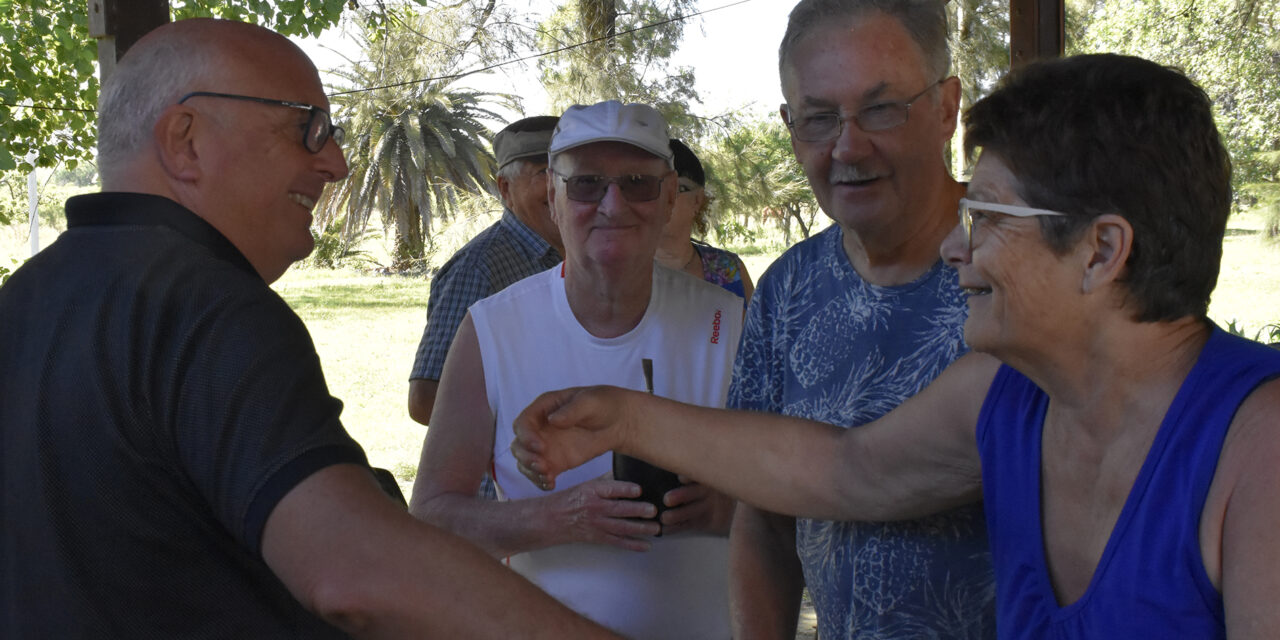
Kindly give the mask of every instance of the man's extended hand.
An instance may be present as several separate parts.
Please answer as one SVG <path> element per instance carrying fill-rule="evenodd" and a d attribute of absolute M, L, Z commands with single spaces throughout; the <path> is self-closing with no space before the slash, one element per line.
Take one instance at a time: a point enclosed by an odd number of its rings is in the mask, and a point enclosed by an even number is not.
<path fill-rule="evenodd" d="M 521 472 L 544 491 L 553 489 L 558 475 L 618 446 L 622 441 L 634 413 L 630 406 L 637 397 L 644 398 L 644 394 L 613 387 L 598 386 L 573 388 L 544 393 L 534 400 L 514 421 L 515 438 L 510 448 Z"/>

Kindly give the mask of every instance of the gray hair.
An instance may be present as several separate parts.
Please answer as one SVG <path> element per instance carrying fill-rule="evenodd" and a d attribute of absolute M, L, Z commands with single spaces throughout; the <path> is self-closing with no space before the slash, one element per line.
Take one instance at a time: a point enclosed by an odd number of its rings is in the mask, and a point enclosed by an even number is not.
<path fill-rule="evenodd" d="M 152 140 L 152 130 L 161 113 L 188 92 L 197 89 L 197 83 L 207 78 L 214 66 L 215 58 L 198 38 L 189 39 L 163 38 L 133 49 L 123 57 L 115 71 L 103 85 L 100 93 L 98 121 L 98 166 L 108 171 L 129 160 L 144 149 Z"/>
<path fill-rule="evenodd" d="M 499 168 L 496 174 L 496 178 L 505 178 L 509 183 L 516 180 L 530 161 L 526 158 L 519 158 L 513 160 Z M 498 190 L 496 194 L 504 208 L 510 208 L 509 204 L 503 196 L 501 190 Z"/>
<path fill-rule="evenodd" d="M 519 178 L 524 169 L 530 162 L 530 158 L 518 158 L 504 165 L 498 170 L 496 175 L 509 181 Z"/>
<path fill-rule="evenodd" d="M 898 20 L 922 52 L 926 67 L 932 79 L 941 79 L 949 73 L 951 57 L 948 35 L 948 26 L 944 0 L 800 0 L 790 13 L 788 25 L 779 48 L 779 70 L 783 78 L 792 51 L 800 39 L 819 26 L 848 23 L 874 12 L 879 12 Z"/>

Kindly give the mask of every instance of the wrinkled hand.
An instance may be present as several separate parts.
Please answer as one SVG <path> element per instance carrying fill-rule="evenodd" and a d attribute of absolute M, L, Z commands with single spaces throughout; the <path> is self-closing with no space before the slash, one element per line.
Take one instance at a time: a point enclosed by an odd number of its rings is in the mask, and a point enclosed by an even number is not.
<path fill-rule="evenodd" d="M 728 535 L 736 503 L 733 499 L 705 485 L 690 481 L 681 475 L 680 480 L 685 484 L 664 494 L 663 503 L 669 508 L 660 516 L 663 535 L 678 533 L 682 531 L 695 531 L 719 535 Z"/>
<path fill-rule="evenodd" d="M 511 450 L 521 472 L 544 491 L 554 489 L 557 475 L 616 447 L 630 414 L 627 408 L 629 395 L 638 393 L 612 387 L 599 386 L 574 388 L 544 393 L 534 400 L 514 421 L 515 438 L 512 443 Z"/>
<path fill-rule="evenodd" d="M 614 480 L 607 474 L 600 477 L 546 497 L 564 533 L 570 542 L 604 544 L 634 551 L 647 551 L 651 545 L 649 539 L 658 534 L 661 528 L 653 518 L 657 510 L 652 504 L 636 500 L 641 494 L 641 487 L 634 483 Z"/>

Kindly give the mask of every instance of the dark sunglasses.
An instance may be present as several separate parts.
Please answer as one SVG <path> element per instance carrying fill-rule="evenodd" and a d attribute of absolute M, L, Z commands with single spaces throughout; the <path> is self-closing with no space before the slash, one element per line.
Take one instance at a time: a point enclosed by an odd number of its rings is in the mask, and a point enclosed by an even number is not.
<path fill-rule="evenodd" d="M 178 105 L 194 97 L 213 97 L 248 101 L 306 111 L 310 114 L 308 120 L 303 129 L 303 146 L 312 153 L 319 153 L 331 137 L 340 147 L 344 138 L 344 132 L 342 128 L 332 124 L 330 114 L 325 110 L 315 105 L 234 94 L 197 91 L 186 94 L 178 100 Z"/>
<path fill-rule="evenodd" d="M 657 199 L 660 195 L 663 176 L 633 174 L 614 177 L 599 175 L 584 175 L 564 176 L 556 174 L 566 184 L 565 193 L 570 200 L 581 202 L 598 202 L 602 200 L 611 184 L 616 184 L 623 198 L 629 202 L 645 202 Z"/>

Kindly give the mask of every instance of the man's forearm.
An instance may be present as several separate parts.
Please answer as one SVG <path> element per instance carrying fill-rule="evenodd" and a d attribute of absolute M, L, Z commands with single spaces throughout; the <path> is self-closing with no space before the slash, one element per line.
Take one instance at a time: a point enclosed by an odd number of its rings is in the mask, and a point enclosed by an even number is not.
<path fill-rule="evenodd" d="M 550 498 L 535 498 L 513 501 L 499 501 L 480 499 L 474 496 L 454 493 L 443 493 L 420 504 L 412 505 L 411 512 L 415 517 L 466 539 L 496 558 L 502 558 L 519 553 L 571 542 L 565 536 L 568 527 L 558 527 L 553 521 L 555 514 L 546 504 Z"/>
<path fill-rule="evenodd" d="M 288 493 L 272 512 L 263 530 L 262 558 L 304 607 L 358 638 L 530 638 L 617 638 L 577 615 L 524 579 L 461 538 L 409 517 L 400 506 L 385 497 L 364 468 L 357 465 L 335 465 L 313 474 Z"/>
<path fill-rule="evenodd" d="M 794 519 L 761 511 L 746 505 L 739 505 L 734 520 L 730 538 L 730 579 L 733 637 L 738 640 L 792 640 L 795 636 L 803 587 L 802 571 L 795 552 Z"/>

